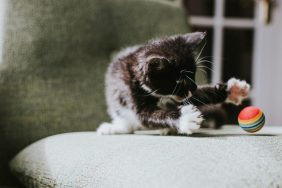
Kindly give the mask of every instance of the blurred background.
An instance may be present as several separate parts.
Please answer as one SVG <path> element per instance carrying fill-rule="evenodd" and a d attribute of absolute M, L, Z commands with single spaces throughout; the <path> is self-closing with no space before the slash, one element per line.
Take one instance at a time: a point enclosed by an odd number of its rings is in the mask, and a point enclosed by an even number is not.
<path fill-rule="evenodd" d="M 208 78 L 211 83 L 217 83 L 221 81 L 226 81 L 231 77 L 235 77 L 247 80 L 252 86 L 252 93 L 251 104 L 259 107 L 264 110 L 267 120 L 267 125 L 273 126 L 281 125 L 281 117 L 282 111 L 280 106 L 282 103 L 282 84 L 280 83 L 282 80 L 281 72 L 282 68 L 281 56 L 282 48 L 282 0 L 183 0 L 183 4 L 188 14 L 187 20 L 190 24 L 193 30 L 205 30 L 208 32 L 207 43 L 203 56 L 207 56 L 209 60 L 213 62 L 212 64 L 206 64 L 211 70 L 207 69 L 208 73 Z"/>
<path fill-rule="evenodd" d="M 246 80 L 252 84 L 252 99 L 251 103 L 263 109 L 266 114 L 268 125 L 280 125 L 282 111 L 280 106 L 282 103 L 282 76 L 281 72 L 282 68 L 281 60 L 282 46 L 282 0 L 181 0 L 166 0 L 173 2 L 182 4 L 187 13 L 187 20 L 193 31 L 207 31 L 208 35 L 207 39 L 207 43 L 202 56 L 206 56 L 213 64 L 207 63 L 208 82 L 217 83 L 222 81 L 226 81 L 231 77 L 235 77 Z M 0 0 L 0 60 L 2 63 L 2 55 L 5 6 L 7 0 Z"/>
<path fill-rule="evenodd" d="M 280 106 L 282 103 L 282 76 L 281 72 L 282 68 L 281 60 L 282 46 L 282 0 L 181 0 L 166 0 L 173 2 L 182 4 L 187 13 L 187 20 L 193 31 L 207 31 L 208 35 L 207 40 L 207 44 L 202 56 L 206 56 L 213 64 L 207 63 L 208 82 L 217 83 L 222 81 L 226 81 L 231 77 L 235 77 L 246 80 L 252 84 L 252 99 L 251 103 L 263 109 L 267 118 L 268 125 L 280 125 L 282 111 Z M 0 60 L 2 63 L 2 55 L 5 6 L 7 0 L 0 0 Z"/>

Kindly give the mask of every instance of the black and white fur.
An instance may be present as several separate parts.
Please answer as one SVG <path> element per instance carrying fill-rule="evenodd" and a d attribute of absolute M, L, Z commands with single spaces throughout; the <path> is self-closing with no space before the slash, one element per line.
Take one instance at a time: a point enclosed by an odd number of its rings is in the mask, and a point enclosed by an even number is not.
<path fill-rule="evenodd" d="M 219 104 L 226 101 L 238 104 L 248 95 L 235 94 L 236 100 L 230 100 L 229 96 L 232 88 L 236 87 L 248 94 L 250 87 L 248 83 L 234 78 L 230 79 L 227 83 L 219 84 L 215 86 L 197 86 L 195 83 L 195 76 L 197 65 L 195 51 L 198 46 L 205 37 L 206 34 L 202 32 L 196 32 L 183 35 L 178 35 L 161 39 L 152 40 L 142 45 L 128 48 L 122 51 L 115 57 L 110 65 L 106 74 L 106 97 L 108 108 L 108 112 L 112 119 L 112 123 L 102 123 L 96 132 L 101 135 L 114 134 L 123 134 L 132 133 L 136 130 L 161 128 L 164 130 L 163 134 L 167 134 L 171 131 L 181 134 L 185 134 L 189 135 L 199 129 L 204 119 L 206 107 Z"/>

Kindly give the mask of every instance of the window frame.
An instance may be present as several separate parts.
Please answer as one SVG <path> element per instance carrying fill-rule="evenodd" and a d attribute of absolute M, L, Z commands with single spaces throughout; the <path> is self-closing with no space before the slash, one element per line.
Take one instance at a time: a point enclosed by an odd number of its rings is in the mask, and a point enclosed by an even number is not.
<path fill-rule="evenodd" d="M 230 18 L 224 16 L 225 8 L 225 0 L 215 0 L 214 12 L 214 16 L 206 16 L 190 15 L 188 21 L 193 28 L 193 26 L 200 27 L 211 27 L 213 30 L 213 41 L 212 50 L 213 72 L 211 75 L 211 82 L 214 84 L 218 83 L 222 81 L 222 74 L 223 60 L 222 62 L 223 46 L 224 28 L 245 29 L 253 29 L 254 33 L 253 48 L 252 57 L 252 64 L 259 59 L 259 50 L 257 44 L 260 37 L 257 31 L 259 31 L 261 27 L 263 27 L 262 21 L 264 14 L 264 6 L 262 0 L 255 0 L 254 14 L 254 18 Z"/>

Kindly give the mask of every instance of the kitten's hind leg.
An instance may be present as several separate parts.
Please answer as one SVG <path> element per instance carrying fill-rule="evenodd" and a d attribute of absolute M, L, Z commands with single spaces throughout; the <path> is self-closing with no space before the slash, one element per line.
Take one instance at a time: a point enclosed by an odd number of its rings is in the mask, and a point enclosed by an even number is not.
<path fill-rule="evenodd" d="M 177 133 L 176 130 L 175 130 L 171 128 L 161 128 L 163 129 L 159 129 L 159 134 L 162 136 L 164 136 L 172 134 L 172 135 Z"/>
<path fill-rule="evenodd" d="M 107 123 L 105 122 L 101 124 L 97 130 L 97 133 L 100 135 L 104 135 L 121 134 L 130 134 L 134 132 L 134 127 L 129 121 L 125 119 L 120 117 L 115 117 L 117 118 L 113 119 L 112 123 Z"/>

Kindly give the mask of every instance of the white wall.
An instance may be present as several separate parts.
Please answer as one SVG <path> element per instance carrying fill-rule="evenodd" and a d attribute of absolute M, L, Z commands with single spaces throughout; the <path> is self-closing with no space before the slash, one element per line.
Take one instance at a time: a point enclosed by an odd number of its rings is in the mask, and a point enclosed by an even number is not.
<path fill-rule="evenodd" d="M 257 41 L 256 42 L 257 53 L 258 55 L 254 60 L 253 78 L 254 82 L 254 91 L 253 89 L 254 105 L 259 107 L 265 112 L 267 125 L 271 125 L 282 126 L 282 60 L 282 4 L 279 0 L 278 6 L 274 9 L 272 21 L 270 25 L 263 26 L 258 29 L 256 36 Z"/>

